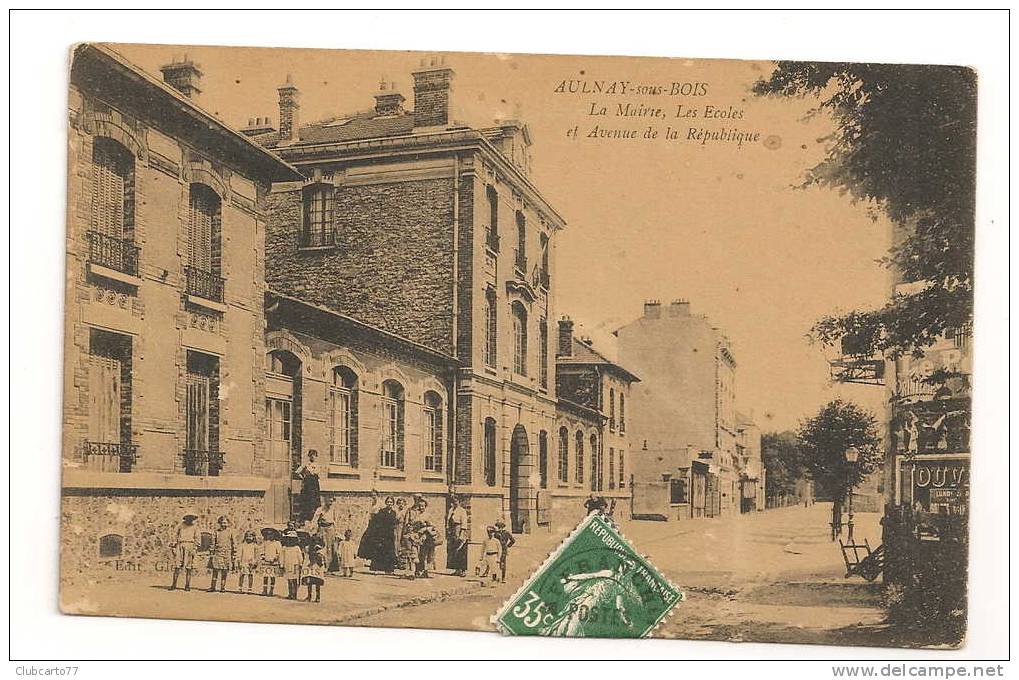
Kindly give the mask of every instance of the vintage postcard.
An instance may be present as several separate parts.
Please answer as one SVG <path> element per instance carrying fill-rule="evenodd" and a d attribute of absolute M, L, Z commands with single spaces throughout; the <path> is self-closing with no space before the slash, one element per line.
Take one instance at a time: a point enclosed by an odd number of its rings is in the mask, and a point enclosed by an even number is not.
<path fill-rule="evenodd" d="M 69 80 L 60 601 L 66 614 L 450 629 L 521 635 L 635 637 L 906 647 L 959 647 L 966 635 L 977 73 L 962 66 L 328 50 L 81 43 L 72 49 Z"/>

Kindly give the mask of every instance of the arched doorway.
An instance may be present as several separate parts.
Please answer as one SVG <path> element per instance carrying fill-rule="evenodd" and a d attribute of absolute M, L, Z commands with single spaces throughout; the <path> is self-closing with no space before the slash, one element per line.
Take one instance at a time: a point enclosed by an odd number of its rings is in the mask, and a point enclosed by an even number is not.
<path fill-rule="evenodd" d="M 524 427 L 518 423 L 512 432 L 510 452 L 509 501 L 511 528 L 513 532 L 520 533 L 529 531 L 532 523 L 531 511 L 534 506 L 531 484 L 531 474 L 533 465 L 529 449 L 528 436 Z"/>

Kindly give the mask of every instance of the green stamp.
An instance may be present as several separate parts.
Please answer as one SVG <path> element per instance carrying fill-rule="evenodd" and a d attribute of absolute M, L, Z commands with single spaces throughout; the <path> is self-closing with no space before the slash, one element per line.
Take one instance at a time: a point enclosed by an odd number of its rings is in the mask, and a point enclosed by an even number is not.
<path fill-rule="evenodd" d="M 599 514 L 590 514 L 492 619 L 502 632 L 513 635 L 536 635 L 558 637 L 640 638 L 648 636 L 684 596 L 645 558 L 638 554 L 610 520 Z"/>

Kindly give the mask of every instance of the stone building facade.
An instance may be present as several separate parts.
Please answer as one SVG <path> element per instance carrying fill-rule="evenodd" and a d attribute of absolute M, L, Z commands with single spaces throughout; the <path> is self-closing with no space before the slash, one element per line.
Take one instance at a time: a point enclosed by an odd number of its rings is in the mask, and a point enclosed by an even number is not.
<path fill-rule="evenodd" d="M 615 516 L 629 518 L 632 474 L 629 465 L 632 458 L 627 416 L 630 405 L 631 386 L 640 381 L 638 377 L 600 353 L 589 339 L 578 339 L 573 335 L 574 322 L 566 316 L 558 321 L 556 353 L 556 386 L 559 402 L 559 414 L 552 447 L 551 476 L 547 480 L 552 515 L 565 529 L 577 524 L 584 514 L 584 501 L 591 494 L 606 498 Z"/>
<path fill-rule="evenodd" d="M 452 119 L 453 71 L 441 63 L 431 63 L 414 72 L 413 109 L 404 108 L 405 97 L 390 86 L 381 87 L 370 110 L 306 124 L 300 122 L 300 92 L 289 79 L 279 90 L 281 130 L 273 130 L 253 121 L 246 133 L 301 170 L 304 180 L 276 184 L 271 194 L 267 241 L 267 283 L 272 292 L 360 321 L 375 332 L 395 336 L 443 360 L 428 369 L 451 419 L 442 474 L 448 489 L 463 495 L 470 507 L 475 531 L 502 516 L 515 531 L 532 531 L 549 520 L 538 511 L 539 491 L 557 418 L 552 349 L 549 345 L 549 320 L 554 318 L 554 237 L 566 224 L 529 179 L 531 141 L 526 126 L 513 120 L 475 129 Z M 395 488 L 404 493 L 433 493 L 436 480 L 420 479 L 408 471 Z M 339 336 L 323 339 L 335 350 L 350 349 Z M 326 484 L 346 488 L 342 477 L 332 475 Z M 400 358 L 392 359 L 396 368 L 409 371 Z"/>
<path fill-rule="evenodd" d="M 652 489 L 656 506 L 667 503 L 668 507 L 640 513 L 679 518 L 713 516 L 740 512 L 741 478 L 746 473 L 737 445 L 739 435 L 736 411 L 736 363 L 729 339 L 704 316 L 691 314 L 689 302 L 677 299 L 666 307 L 655 301 L 646 302 L 642 317 L 617 330 L 620 361 L 642 376 L 642 382 L 632 390 L 633 413 L 629 427 L 637 449 L 632 465 L 637 487 L 634 491 L 636 507 L 642 488 Z"/>
<path fill-rule="evenodd" d="M 221 513 L 247 525 L 262 521 L 265 510 L 265 459 L 262 444 L 264 376 L 264 200 L 273 182 L 299 178 L 297 171 L 204 111 L 189 98 L 198 92 L 201 72 L 191 61 L 166 65 L 162 83 L 103 46 L 81 45 L 74 53 L 69 101 L 69 163 L 63 443 L 62 514 L 64 574 L 114 560 L 130 563 L 156 559 L 184 509 L 200 514 L 203 523 Z"/>

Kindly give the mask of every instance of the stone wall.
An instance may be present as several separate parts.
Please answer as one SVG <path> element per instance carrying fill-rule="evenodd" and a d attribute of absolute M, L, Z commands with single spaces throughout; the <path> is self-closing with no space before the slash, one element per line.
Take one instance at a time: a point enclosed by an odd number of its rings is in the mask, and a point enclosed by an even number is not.
<path fill-rule="evenodd" d="M 61 579 L 65 586 L 85 585 L 92 581 L 116 578 L 121 571 L 165 572 L 172 569 L 171 544 L 184 515 L 190 513 L 199 516 L 197 523 L 204 531 L 212 532 L 218 517 L 222 515 L 229 519 L 232 527 L 242 535 L 246 529 L 259 529 L 264 523 L 264 498 L 259 492 L 242 493 L 230 492 L 198 495 L 193 490 L 184 492 L 126 490 L 116 493 L 105 490 L 76 492 L 65 491 L 61 504 Z M 105 535 L 122 537 L 122 549 L 119 555 L 100 556 L 100 542 Z M 205 571 L 205 559 L 197 559 L 196 566 L 200 572 Z"/>
<path fill-rule="evenodd" d="M 301 249 L 299 235 L 302 223 L 302 190 L 288 185 L 270 195 L 266 250 L 269 287 L 357 318 L 369 324 L 449 354 L 454 351 L 453 325 L 453 235 L 454 187 L 452 177 L 367 185 L 339 186 L 334 193 L 333 206 L 336 246 L 331 248 Z"/>

